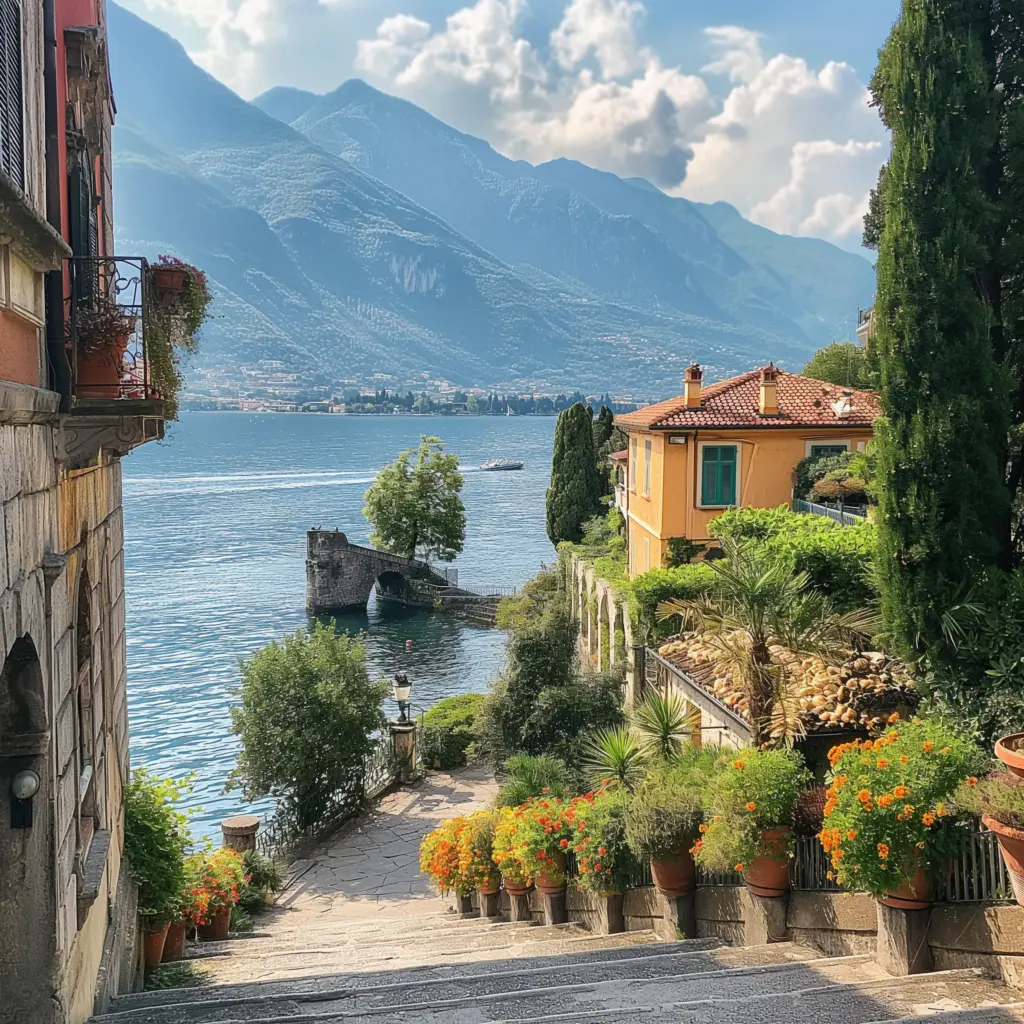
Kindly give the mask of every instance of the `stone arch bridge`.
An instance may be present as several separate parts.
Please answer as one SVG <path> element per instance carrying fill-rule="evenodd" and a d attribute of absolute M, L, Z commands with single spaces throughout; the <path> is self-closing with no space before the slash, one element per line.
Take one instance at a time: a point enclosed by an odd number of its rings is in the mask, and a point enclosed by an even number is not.
<path fill-rule="evenodd" d="M 398 599 L 405 598 L 411 579 L 446 588 L 450 582 L 446 575 L 420 560 L 407 558 L 349 542 L 345 534 L 337 530 L 331 531 L 314 529 L 307 532 L 307 562 L 306 610 L 311 615 L 337 613 L 365 608 L 376 583 L 385 595 Z"/>

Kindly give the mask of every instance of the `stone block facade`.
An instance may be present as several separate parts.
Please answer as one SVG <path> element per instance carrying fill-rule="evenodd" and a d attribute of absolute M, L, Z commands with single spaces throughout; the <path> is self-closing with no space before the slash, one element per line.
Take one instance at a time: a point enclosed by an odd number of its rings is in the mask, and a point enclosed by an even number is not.
<path fill-rule="evenodd" d="M 0 974 L 4 979 L 4 1008 L 14 1019 L 41 1023 L 76 1024 L 92 1014 L 95 1004 L 134 983 L 135 894 L 123 862 L 123 790 L 129 772 L 124 621 L 123 542 L 120 461 L 102 450 L 90 466 L 72 471 L 61 467 L 54 457 L 60 425 L 56 393 L 0 382 L 0 569 L 0 653 L 4 657 L 0 684 L 0 864 L 0 934 L 19 939 L 0 943 Z M 30 802 L 31 824 L 18 819 L 11 791 L 13 777 L 24 770 L 37 774 L 40 788 Z"/>

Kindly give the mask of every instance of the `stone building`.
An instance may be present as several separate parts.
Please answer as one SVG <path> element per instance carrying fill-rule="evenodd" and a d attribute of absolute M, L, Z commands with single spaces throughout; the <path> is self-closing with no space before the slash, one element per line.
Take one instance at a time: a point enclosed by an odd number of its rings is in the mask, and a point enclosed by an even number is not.
<path fill-rule="evenodd" d="M 141 308 L 114 310 L 133 331 L 107 336 L 94 332 L 86 349 L 82 325 L 134 294 L 142 304 L 144 262 L 118 262 L 111 257 L 110 136 L 113 108 L 107 61 L 104 0 L 0 0 L 0 322 L 0 1020 L 40 1024 L 76 1024 L 136 980 L 137 911 L 135 891 L 123 861 L 123 787 L 129 775 L 120 456 L 163 431 L 163 403 L 146 387 Z"/>

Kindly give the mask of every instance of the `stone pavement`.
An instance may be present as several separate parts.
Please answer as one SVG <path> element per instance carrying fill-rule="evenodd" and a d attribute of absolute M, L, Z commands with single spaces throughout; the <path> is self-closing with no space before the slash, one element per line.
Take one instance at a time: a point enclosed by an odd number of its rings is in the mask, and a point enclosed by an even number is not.
<path fill-rule="evenodd" d="M 273 931 L 275 924 L 292 926 L 314 921 L 350 920 L 442 912 L 450 906 L 450 900 L 440 898 L 419 871 L 419 846 L 421 838 L 444 819 L 482 809 L 492 800 L 497 788 L 491 776 L 479 769 L 465 769 L 453 774 L 429 772 L 421 783 L 399 789 L 382 799 L 372 810 L 349 822 L 292 866 L 292 882 L 278 900 L 276 908 L 260 920 L 260 930 Z"/>

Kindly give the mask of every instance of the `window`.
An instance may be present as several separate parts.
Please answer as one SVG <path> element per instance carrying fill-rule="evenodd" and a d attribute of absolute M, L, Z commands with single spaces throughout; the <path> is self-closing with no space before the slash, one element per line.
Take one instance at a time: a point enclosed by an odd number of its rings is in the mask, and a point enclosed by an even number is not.
<path fill-rule="evenodd" d="M 845 442 L 840 444 L 810 444 L 809 456 L 813 459 L 845 454 L 848 450 L 848 446 Z"/>
<path fill-rule="evenodd" d="M 0 0 L 0 169 L 5 173 L 21 188 L 25 188 L 24 159 L 24 113 L 21 4 L 20 0 Z"/>
<path fill-rule="evenodd" d="M 737 504 L 737 476 L 738 450 L 735 445 L 703 445 L 702 450 L 702 472 L 701 505 L 715 507 L 732 506 Z"/>
<path fill-rule="evenodd" d="M 644 459 L 644 472 L 643 489 L 642 493 L 645 497 L 650 495 L 651 477 L 651 467 L 652 443 L 649 439 L 645 440 Z"/>
<path fill-rule="evenodd" d="M 636 437 L 632 437 L 630 443 L 630 459 L 628 471 L 628 485 L 631 490 L 635 492 L 636 488 L 637 454 L 638 441 Z"/>

